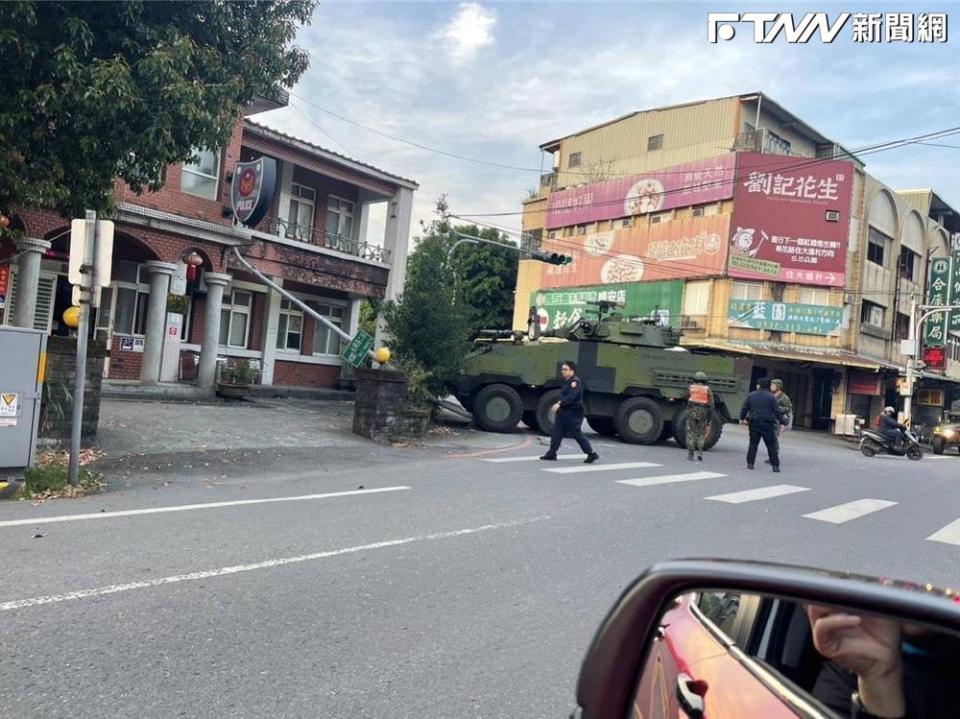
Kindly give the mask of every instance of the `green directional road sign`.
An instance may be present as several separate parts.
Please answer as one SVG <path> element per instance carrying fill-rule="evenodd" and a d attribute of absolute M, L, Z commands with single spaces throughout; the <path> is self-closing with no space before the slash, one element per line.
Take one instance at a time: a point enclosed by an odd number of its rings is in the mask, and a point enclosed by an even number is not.
<path fill-rule="evenodd" d="M 341 355 L 344 360 L 355 367 L 360 367 L 374 343 L 374 338 L 362 330 L 358 330 L 356 334 Z"/>

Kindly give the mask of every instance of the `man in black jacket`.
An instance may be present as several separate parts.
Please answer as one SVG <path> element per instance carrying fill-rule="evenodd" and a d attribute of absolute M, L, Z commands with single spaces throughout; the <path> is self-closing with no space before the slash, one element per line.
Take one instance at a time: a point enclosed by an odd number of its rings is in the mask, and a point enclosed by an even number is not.
<path fill-rule="evenodd" d="M 741 423 L 749 424 L 749 445 L 747 455 L 747 468 L 753 470 L 760 441 L 762 439 L 767 450 L 773 472 L 780 472 L 780 466 L 776 428 L 785 420 L 776 398 L 770 390 L 771 384 L 769 379 L 763 378 L 758 381 L 756 390 L 749 394 L 741 409 L 740 416 Z"/>
<path fill-rule="evenodd" d="M 584 418 L 583 389 L 582 381 L 576 375 L 576 365 L 571 360 L 561 364 L 561 374 L 564 380 L 561 390 L 560 400 L 554 406 L 556 412 L 549 450 L 539 459 L 551 461 L 557 459 L 557 452 L 564 437 L 570 437 L 576 440 L 586 456 L 585 463 L 594 463 L 599 457 L 581 431 Z"/>

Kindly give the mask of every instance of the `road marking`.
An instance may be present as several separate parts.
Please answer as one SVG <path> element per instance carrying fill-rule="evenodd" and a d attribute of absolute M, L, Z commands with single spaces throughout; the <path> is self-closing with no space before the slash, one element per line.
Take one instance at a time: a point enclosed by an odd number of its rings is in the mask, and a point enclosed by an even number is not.
<path fill-rule="evenodd" d="M 438 540 L 527 525 L 551 519 L 547 514 L 526 519 L 485 525 L 476 527 L 409 537 L 296 556 L 206 570 L 183 574 L 75 591 L 63 594 L 49 595 L 10 601 L 0 603 L 0 612 L 88 598 L 191 581 L 206 579 L 305 562 L 426 541 Z"/>
<path fill-rule="evenodd" d="M 892 501 L 868 498 L 857 500 L 815 512 L 803 515 L 807 518 L 837 524 L 844 523 L 898 504 Z"/>
<path fill-rule="evenodd" d="M 761 500 L 802 492 L 810 491 L 810 488 L 784 484 L 758 488 L 742 491 L 706 497 L 705 499 L 735 504 Z"/>
<path fill-rule="evenodd" d="M 182 505 L 82 514 L 67 515 L 0 521 L 0 528 L 18 526 L 101 519 L 209 509 L 270 503 L 325 499 L 349 496 L 381 493 L 408 490 L 409 486 L 394 486 L 389 487 L 306 495 L 229 501 Z"/>
<path fill-rule="evenodd" d="M 960 545 L 960 519 L 958 519 L 939 530 L 926 539 L 932 541 L 956 545 Z"/>
<path fill-rule="evenodd" d="M 625 462 L 627 463 L 597 464 L 586 465 L 579 467 L 567 467 L 546 469 L 543 471 L 561 474 L 568 474 L 586 472 L 609 471 L 615 470 L 648 468 L 661 467 L 661 464 L 646 462 Z"/>
<path fill-rule="evenodd" d="M 729 475 L 705 471 L 683 474 L 667 475 L 625 480 L 618 480 L 618 483 L 634 486 L 642 487 L 692 481 L 715 478 L 721 478 Z"/>
<path fill-rule="evenodd" d="M 494 463 L 506 463 L 530 461 L 536 461 L 540 459 L 540 455 L 533 455 L 531 456 L 505 457 L 495 458 L 485 458 L 480 461 Z M 557 456 L 557 460 L 567 460 L 584 459 L 585 455 L 581 453 L 579 454 L 561 454 Z"/>

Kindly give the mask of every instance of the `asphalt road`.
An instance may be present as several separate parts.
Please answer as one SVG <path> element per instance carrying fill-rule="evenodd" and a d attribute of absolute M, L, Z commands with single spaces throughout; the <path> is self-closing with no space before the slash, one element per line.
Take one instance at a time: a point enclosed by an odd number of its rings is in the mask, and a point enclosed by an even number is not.
<path fill-rule="evenodd" d="M 691 464 L 674 444 L 639 448 L 601 439 L 602 462 L 589 472 L 578 461 L 489 461 L 534 457 L 543 450 L 531 435 L 475 435 L 476 456 L 450 456 L 444 449 L 379 451 L 353 466 L 339 454 L 334 466 L 318 451 L 315 470 L 286 471 L 281 458 L 264 471 L 242 465 L 220 468 L 217 481 L 187 478 L 159 489 L 153 480 L 80 501 L 0 505 L 0 539 L 5 552 L 0 578 L 0 653 L 5 673 L 0 688 L 0 717 L 561 717 L 569 714 L 580 660 L 596 626 L 621 590 L 649 563 L 666 558 L 706 556 L 775 560 L 946 584 L 959 583 L 960 529 L 944 531 L 937 542 L 928 538 L 960 518 L 960 460 L 954 455 L 914 462 L 891 458 L 868 459 L 831 440 L 792 432 L 783 442 L 784 472 L 745 469 L 743 430 L 731 428 L 703 464 Z"/>

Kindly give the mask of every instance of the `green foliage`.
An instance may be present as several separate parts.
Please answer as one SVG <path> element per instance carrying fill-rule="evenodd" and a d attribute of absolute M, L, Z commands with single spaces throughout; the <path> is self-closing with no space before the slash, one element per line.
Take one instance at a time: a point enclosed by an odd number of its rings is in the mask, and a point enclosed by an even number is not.
<path fill-rule="evenodd" d="M 73 395 L 71 387 L 65 382 L 58 380 L 51 380 L 42 384 L 40 425 L 41 435 L 51 432 L 53 425 L 64 422 L 68 411 L 72 411 L 72 405 Z"/>
<path fill-rule="evenodd" d="M 461 245 L 450 260 L 458 282 L 459 299 L 467 308 L 469 320 L 469 335 L 474 338 L 481 329 L 507 330 L 512 327 L 517 272 L 519 257 L 515 244 L 500 232 L 490 228 L 481 229 L 474 225 L 456 226 L 455 231 L 504 244 L 504 249 L 483 243 Z"/>
<path fill-rule="evenodd" d="M 368 299 L 362 302 L 360 306 L 360 314 L 358 324 L 359 328 L 371 336 L 375 336 L 377 327 L 377 319 L 383 303 L 380 300 Z"/>
<path fill-rule="evenodd" d="M 24 499 L 39 498 L 62 495 L 78 495 L 88 491 L 97 490 L 103 487 L 102 475 L 87 468 L 80 467 L 78 475 L 79 491 L 68 487 L 68 461 L 66 453 L 64 453 L 26 469 L 24 485 L 21 495 Z"/>
<path fill-rule="evenodd" d="M 429 405 L 431 394 L 435 394 L 430 390 L 432 375 L 417 362 L 408 358 L 404 358 L 392 364 L 405 374 L 408 383 L 407 394 L 410 403 L 414 405 Z"/>
<path fill-rule="evenodd" d="M 125 180 L 135 192 L 159 188 L 165 165 L 190 159 L 195 147 L 224 147 L 244 107 L 258 94 L 269 94 L 278 86 L 291 87 L 307 68 L 308 53 L 292 44 L 298 28 L 310 19 L 316 0 L 229 2 L 225 0 L 170 2 L 47 2 L 23 1 L 0 3 L 0 62 L 5 100 L 0 106 L 0 210 L 27 205 L 45 205 L 67 216 L 82 216 L 83 209 L 111 210 L 113 178 Z"/>
<path fill-rule="evenodd" d="M 181 296 L 170 294 L 167 300 L 167 312 L 175 313 L 183 315 L 186 315 L 189 309 L 189 300 L 187 296 Z"/>
<path fill-rule="evenodd" d="M 244 359 L 235 359 L 220 369 L 220 382 L 227 384 L 246 385 L 252 384 L 255 380 L 257 375 L 257 371 L 249 361 Z"/>

